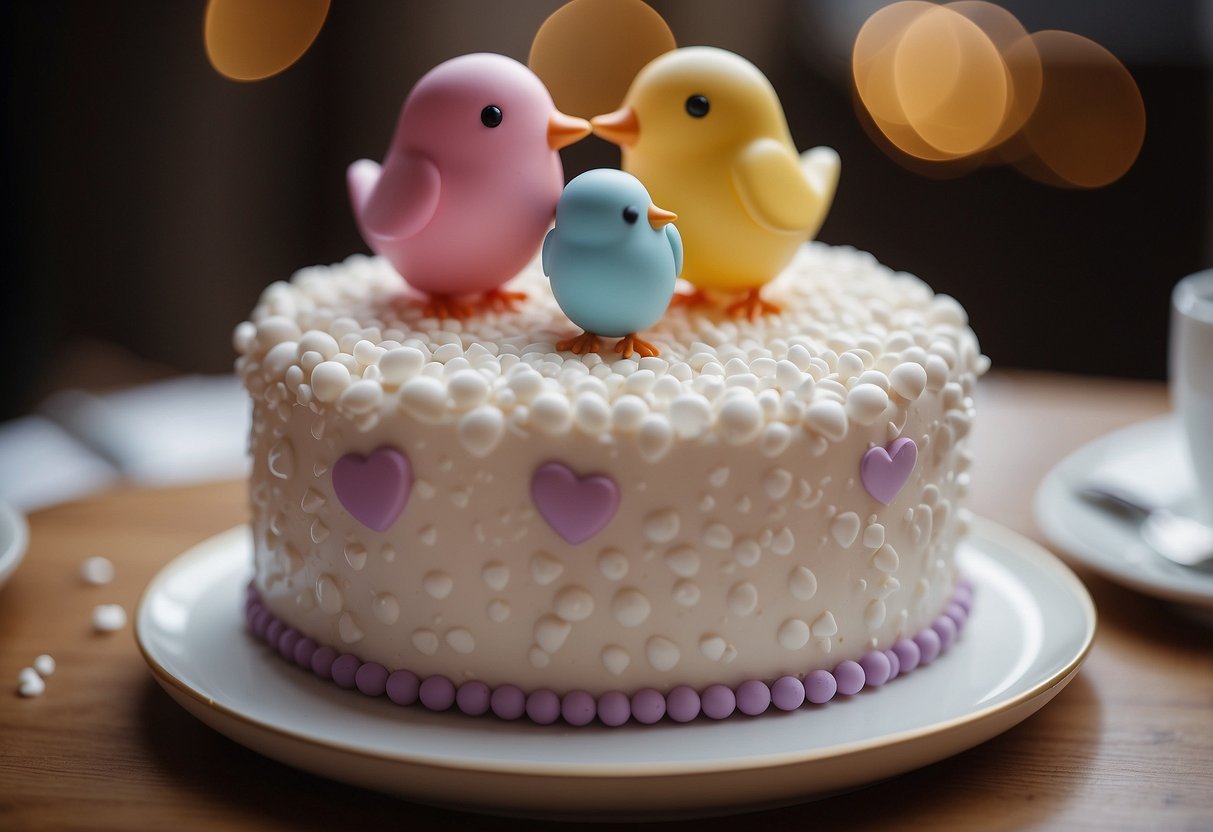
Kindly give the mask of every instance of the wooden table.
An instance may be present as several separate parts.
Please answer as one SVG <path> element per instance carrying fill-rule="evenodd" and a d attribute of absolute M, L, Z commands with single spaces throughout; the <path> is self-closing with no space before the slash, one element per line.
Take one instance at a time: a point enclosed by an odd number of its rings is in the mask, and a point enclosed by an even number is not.
<path fill-rule="evenodd" d="M 132 616 L 143 586 L 162 565 L 193 544 L 246 519 L 244 484 L 225 483 L 177 490 L 121 490 L 37 513 L 30 518 L 32 543 L 26 560 L 0 594 L 0 676 L 8 687 L 0 693 L 0 828 L 164 829 L 169 828 L 277 829 L 358 827 L 532 829 L 545 824 L 472 816 L 408 803 L 307 775 L 250 752 L 199 723 L 161 692 L 138 654 L 130 628 L 107 636 L 92 633 L 89 614 L 97 603 L 120 602 Z M 1056 828 L 1213 829 L 1213 627 L 1175 608 L 1081 572 L 1099 608 L 1100 624 L 1093 652 L 1071 685 L 1037 715 L 980 747 L 893 780 L 831 799 L 743 817 L 746 829 L 975 829 Z M 980 394 L 972 509 L 1039 541 L 1030 500 L 1039 480 L 1063 455 L 1100 434 L 1166 411 L 1167 399 L 1161 384 L 1016 373 L 991 375 Z M 58 668 L 40 698 L 22 699 L 15 694 L 17 672 L 44 651 L 56 657 Z M 117 579 L 107 587 L 86 586 L 78 576 L 82 560 L 103 553 L 117 566 Z M 687 822 L 686 828 L 732 828 L 737 818 Z"/>

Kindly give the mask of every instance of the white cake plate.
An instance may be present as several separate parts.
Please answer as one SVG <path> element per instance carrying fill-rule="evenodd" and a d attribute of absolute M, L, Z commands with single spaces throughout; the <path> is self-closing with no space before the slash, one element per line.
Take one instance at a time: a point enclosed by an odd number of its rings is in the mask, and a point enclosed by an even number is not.
<path fill-rule="evenodd" d="M 1213 611 L 1213 571 L 1180 566 L 1162 558 L 1143 541 L 1137 525 L 1079 498 L 1077 488 L 1093 477 L 1112 482 L 1122 480 L 1175 513 L 1197 516 L 1194 479 L 1179 422 L 1173 414 L 1125 427 L 1088 443 L 1061 460 L 1043 479 L 1035 497 L 1035 516 L 1045 536 L 1071 561 L 1086 566 L 1108 579 L 1155 597 Z"/>
<path fill-rule="evenodd" d="M 8 504 L 0 501 L 0 587 L 4 584 L 22 561 L 28 544 L 28 528 L 24 517 Z"/>
<path fill-rule="evenodd" d="M 138 643 L 159 684 L 191 714 L 237 742 L 274 759 L 320 775 L 423 802 L 475 811 L 556 818 L 607 819 L 719 815 L 804 801 L 883 779 L 939 760 L 979 744 L 1029 717 L 1065 687 L 1088 653 L 1095 627 L 1095 608 L 1079 580 L 1047 551 L 998 525 L 979 519 L 958 553 L 961 569 L 976 583 L 974 610 L 957 645 L 933 664 L 875 690 L 823 706 L 747 717 L 617 728 L 545 726 L 404 707 L 338 688 L 284 661 L 245 631 L 242 609 L 251 561 L 249 529 L 234 528 L 180 555 L 151 581 L 140 604 L 134 626 Z"/>

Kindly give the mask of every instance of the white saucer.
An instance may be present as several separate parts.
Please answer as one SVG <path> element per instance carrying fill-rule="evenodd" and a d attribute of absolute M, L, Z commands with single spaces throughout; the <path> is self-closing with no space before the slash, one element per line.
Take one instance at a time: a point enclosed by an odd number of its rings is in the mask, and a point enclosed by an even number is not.
<path fill-rule="evenodd" d="M 243 526 L 206 541 L 171 562 L 149 583 L 134 623 L 138 643 L 159 684 L 191 714 L 241 744 L 283 762 L 321 775 L 424 802 L 477 811 L 550 817 L 641 818 L 722 814 L 802 801 L 883 779 L 953 755 L 1005 731 L 1042 707 L 1069 682 L 1088 653 L 1095 627 L 1094 605 L 1076 576 L 1044 549 L 988 521 L 979 520 L 959 553 L 961 568 L 976 584 L 975 609 L 958 644 L 935 663 L 878 689 L 820 707 L 723 720 L 620 728 L 539 726 L 403 707 L 338 688 L 283 661 L 244 631 L 242 606 L 251 563 L 249 532 Z"/>
<path fill-rule="evenodd" d="M 2 587 L 23 559 L 28 543 L 28 528 L 24 517 L 6 503 L 0 501 L 0 587 Z"/>
<path fill-rule="evenodd" d="M 1095 475 L 1131 482 L 1134 489 L 1158 499 L 1160 505 L 1178 513 L 1194 513 L 1193 496 L 1195 484 L 1178 422 L 1170 415 L 1136 424 L 1098 438 L 1064 458 L 1042 481 L 1035 498 L 1035 517 L 1045 536 L 1075 562 L 1094 570 L 1108 579 L 1163 599 L 1204 607 L 1213 607 L 1213 571 L 1186 568 L 1161 558 L 1142 541 L 1135 524 L 1094 506 L 1077 496 L 1075 487 Z"/>

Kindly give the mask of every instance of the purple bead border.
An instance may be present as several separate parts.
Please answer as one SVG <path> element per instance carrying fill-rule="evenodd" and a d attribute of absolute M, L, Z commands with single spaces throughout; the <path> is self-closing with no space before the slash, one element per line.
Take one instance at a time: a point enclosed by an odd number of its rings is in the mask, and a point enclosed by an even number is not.
<path fill-rule="evenodd" d="M 346 689 L 355 689 L 371 697 L 387 696 L 394 703 L 407 706 L 416 703 L 434 712 L 455 708 L 471 717 L 492 713 L 506 721 L 525 717 L 538 724 L 566 723 L 577 727 L 596 721 L 613 728 L 633 720 L 648 725 L 666 718 L 683 724 L 702 715 L 717 721 L 738 712 L 755 717 L 773 707 L 782 711 L 796 710 L 806 702 L 821 706 L 839 695 L 852 696 L 867 688 L 877 688 L 933 661 L 954 645 L 972 610 L 974 587 L 968 579 L 961 578 L 951 599 L 931 624 L 912 638 L 900 638 L 887 650 L 871 650 L 857 661 L 844 660 L 831 671 L 813 670 L 803 678 L 787 675 L 769 684 L 760 680 L 748 680 L 734 688 L 718 683 L 699 691 L 681 684 L 665 694 L 648 687 L 630 695 L 615 690 L 597 697 L 578 689 L 562 696 L 544 688 L 528 694 L 512 684 L 492 689 L 481 681 L 469 681 L 458 686 L 440 674 L 422 679 L 408 670 L 390 671 L 382 665 L 321 645 L 280 621 L 263 604 L 251 583 L 246 594 L 245 613 L 250 631 L 289 661 Z"/>

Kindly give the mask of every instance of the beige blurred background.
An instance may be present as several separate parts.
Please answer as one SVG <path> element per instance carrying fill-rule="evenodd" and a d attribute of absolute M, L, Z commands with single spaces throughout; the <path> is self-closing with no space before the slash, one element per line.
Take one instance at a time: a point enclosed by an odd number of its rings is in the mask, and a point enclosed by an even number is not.
<path fill-rule="evenodd" d="M 0 301 L 0 328 L 10 360 L 0 395 L 0 419 L 28 413 L 57 388 L 99 389 L 177 373 L 225 373 L 231 366 L 230 332 L 249 310 L 263 287 L 301 267 L 364 251 L 345 202 L 344 167 L 357 157 L 381 157 L 405 94 L 420 75 L 444 58 L 487 49 L 525 59 L 532 34 L 560 0 L 408 2 L 336 2 L 312 51 L 284 74 L 252 85 L 226 80 L 209 68 L 202 45 L 203 2 L 74 3 L 22 0 L 0 10 L 7 129 L 5 273 Z M 985 349 L 997 365 L 1155 378 L 1164 376 L 1168 291 L 1182 275 L 1213 264 L 1212 5 L 1204 0 L 1010 0 L 1004 3 L 1031 31 L 1057 27 L 1093 38 L 1126 62 L 1146 101 L 1147 133 L 1139 161 L 1121 181 L 1096 191 L 1061 190 L 1032 182 L 1009 168 L 986 169 L 952 181 L 923 178 L 902 168 L 871 143 L 855 114 L 848 73 L 850 46 L 863 19 L 885 3 L 862 0 L 781 0 L 654 2 L 682 45 L 711 44 L 741 52 L 767 72 L 783 100 L 798 147 L 832 144 L 844 158 L 840 191 L 819 239 L 866 249 L 891 266 L 913 272 L 966 305 Z M 565 152 L 566 174 L 618 162 L 616 149 L 592 138 Z"/>

